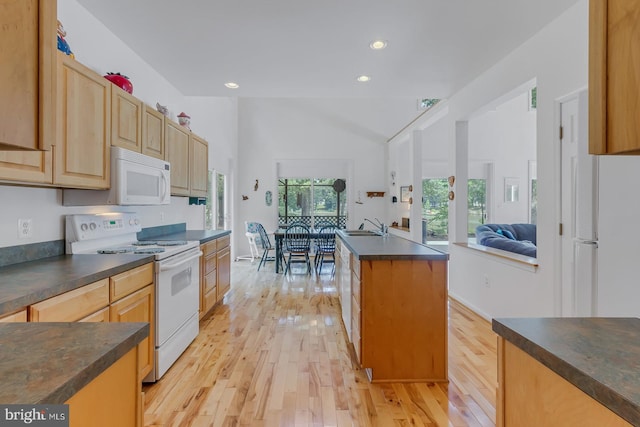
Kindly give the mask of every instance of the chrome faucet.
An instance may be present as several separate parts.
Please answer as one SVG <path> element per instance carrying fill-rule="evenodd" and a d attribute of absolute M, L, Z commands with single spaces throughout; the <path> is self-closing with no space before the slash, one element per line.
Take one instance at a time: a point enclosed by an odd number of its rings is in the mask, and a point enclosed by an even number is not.
<path fill-rule="evenodd" d="M 387 226 L 377 218 L 373 218 L 375 219 L 377 223 L 375 223 L 369 219 L 368 218 L 364 218 L 365 221 L 367 221 L 372 224 L 377 228 L 378 228 L 380 233 L 382 236 L 386 236 L 388 233 L 388 226 Z"/>

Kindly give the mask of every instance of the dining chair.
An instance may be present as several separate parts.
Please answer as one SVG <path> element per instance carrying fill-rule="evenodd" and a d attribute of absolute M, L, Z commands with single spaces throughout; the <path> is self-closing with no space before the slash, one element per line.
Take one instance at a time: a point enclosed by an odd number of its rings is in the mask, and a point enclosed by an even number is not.
<path fill-rule="evenodd" d="M 285 273 L 290 272 L 292 262 L 304 262 L 307 266 L 307 274 L 311 274 L 311 266 L 309 254 L 310 250 L 310 230 L 306 225 L 299 223 L 290 225 L 285 231 L 284 240 L 284 249 L 288 257 L 285 267 Z"/>
<path fill-rule="evenodd" d="M 317 275 L 321 273 L 323 264 L 325 262 L 331 262 L 333 265 L 331 274 L 335 274 L 335 233 L 338 228 L 334 225 L 329 225 L 321 228 L 316 239 L 315 267 Z M 331 255 L 331 260 L 325 260 L 325 256 Z"/>
<path fill-rule="evenodd" d="M 259 265 L 257 270 L 259 271 L 262 265 L 266 262 L 275 260 L 275 255 L 270 255 L 270 251 L 275 251 L 275 247 L 273 246 L 265 229 L 262 224 L 256 222 L 256 226 L 258 233 L 258 239 L 263 251 Z"/>

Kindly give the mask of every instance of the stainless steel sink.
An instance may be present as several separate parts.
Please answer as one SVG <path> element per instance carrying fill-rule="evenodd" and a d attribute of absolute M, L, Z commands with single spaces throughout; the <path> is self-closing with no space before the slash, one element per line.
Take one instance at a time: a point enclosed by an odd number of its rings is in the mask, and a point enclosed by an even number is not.
<path fill-rule="evenodd" d="M 348 236 L 380 236 L 380 234 L 376 232 L 368 230 L 343 230 L 342 232 Z"/>

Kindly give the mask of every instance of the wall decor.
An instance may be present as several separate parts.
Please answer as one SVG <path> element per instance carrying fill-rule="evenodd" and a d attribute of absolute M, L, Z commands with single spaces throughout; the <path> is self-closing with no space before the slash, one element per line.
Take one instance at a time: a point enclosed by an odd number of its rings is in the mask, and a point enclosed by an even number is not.
<path fill-rule="evenodd" d="M 410 186 L 401 186 L 400 189 L 400 201 L 403 202 L 409 202 L 410 196 L 411 198 L 411 193 Z"/>
<path fill-rule="evenodd" d="M 272 192 L 270 191 L 266 191 L 265 196 L 265 200 L 266 206 L 271 206 L 272 204 Z"/>
<path fill-rule="evenodd" d="M 519 178 L 515 177 L 505 177 L 504 182 L 504 195 L 505 193 L 504 202 L 519 202 Z"/>

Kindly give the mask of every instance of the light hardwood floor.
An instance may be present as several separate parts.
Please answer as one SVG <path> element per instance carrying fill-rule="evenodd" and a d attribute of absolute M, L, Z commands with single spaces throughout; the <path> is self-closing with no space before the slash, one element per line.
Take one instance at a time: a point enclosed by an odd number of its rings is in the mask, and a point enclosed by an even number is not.
<path fill-rule="evenodd" d="M 370 384 L 363 370 L 354 366 L 341 321 L 338 294 L 328 269 L 320 276 L 274 274 L 272 262 L 257 272 L 257 262 L 232 262 L 232 287 L 222 303 L 200 322 L 200 334 L 164 377 L 155 384 L 145 386 L 145 426 L 404 426 L 495 426 L 495 398 L 497 382 L 496 340 L 489 323 L 454 301 L 450 301 L 449 320 L 449 384 L 405 383 Z"/>

